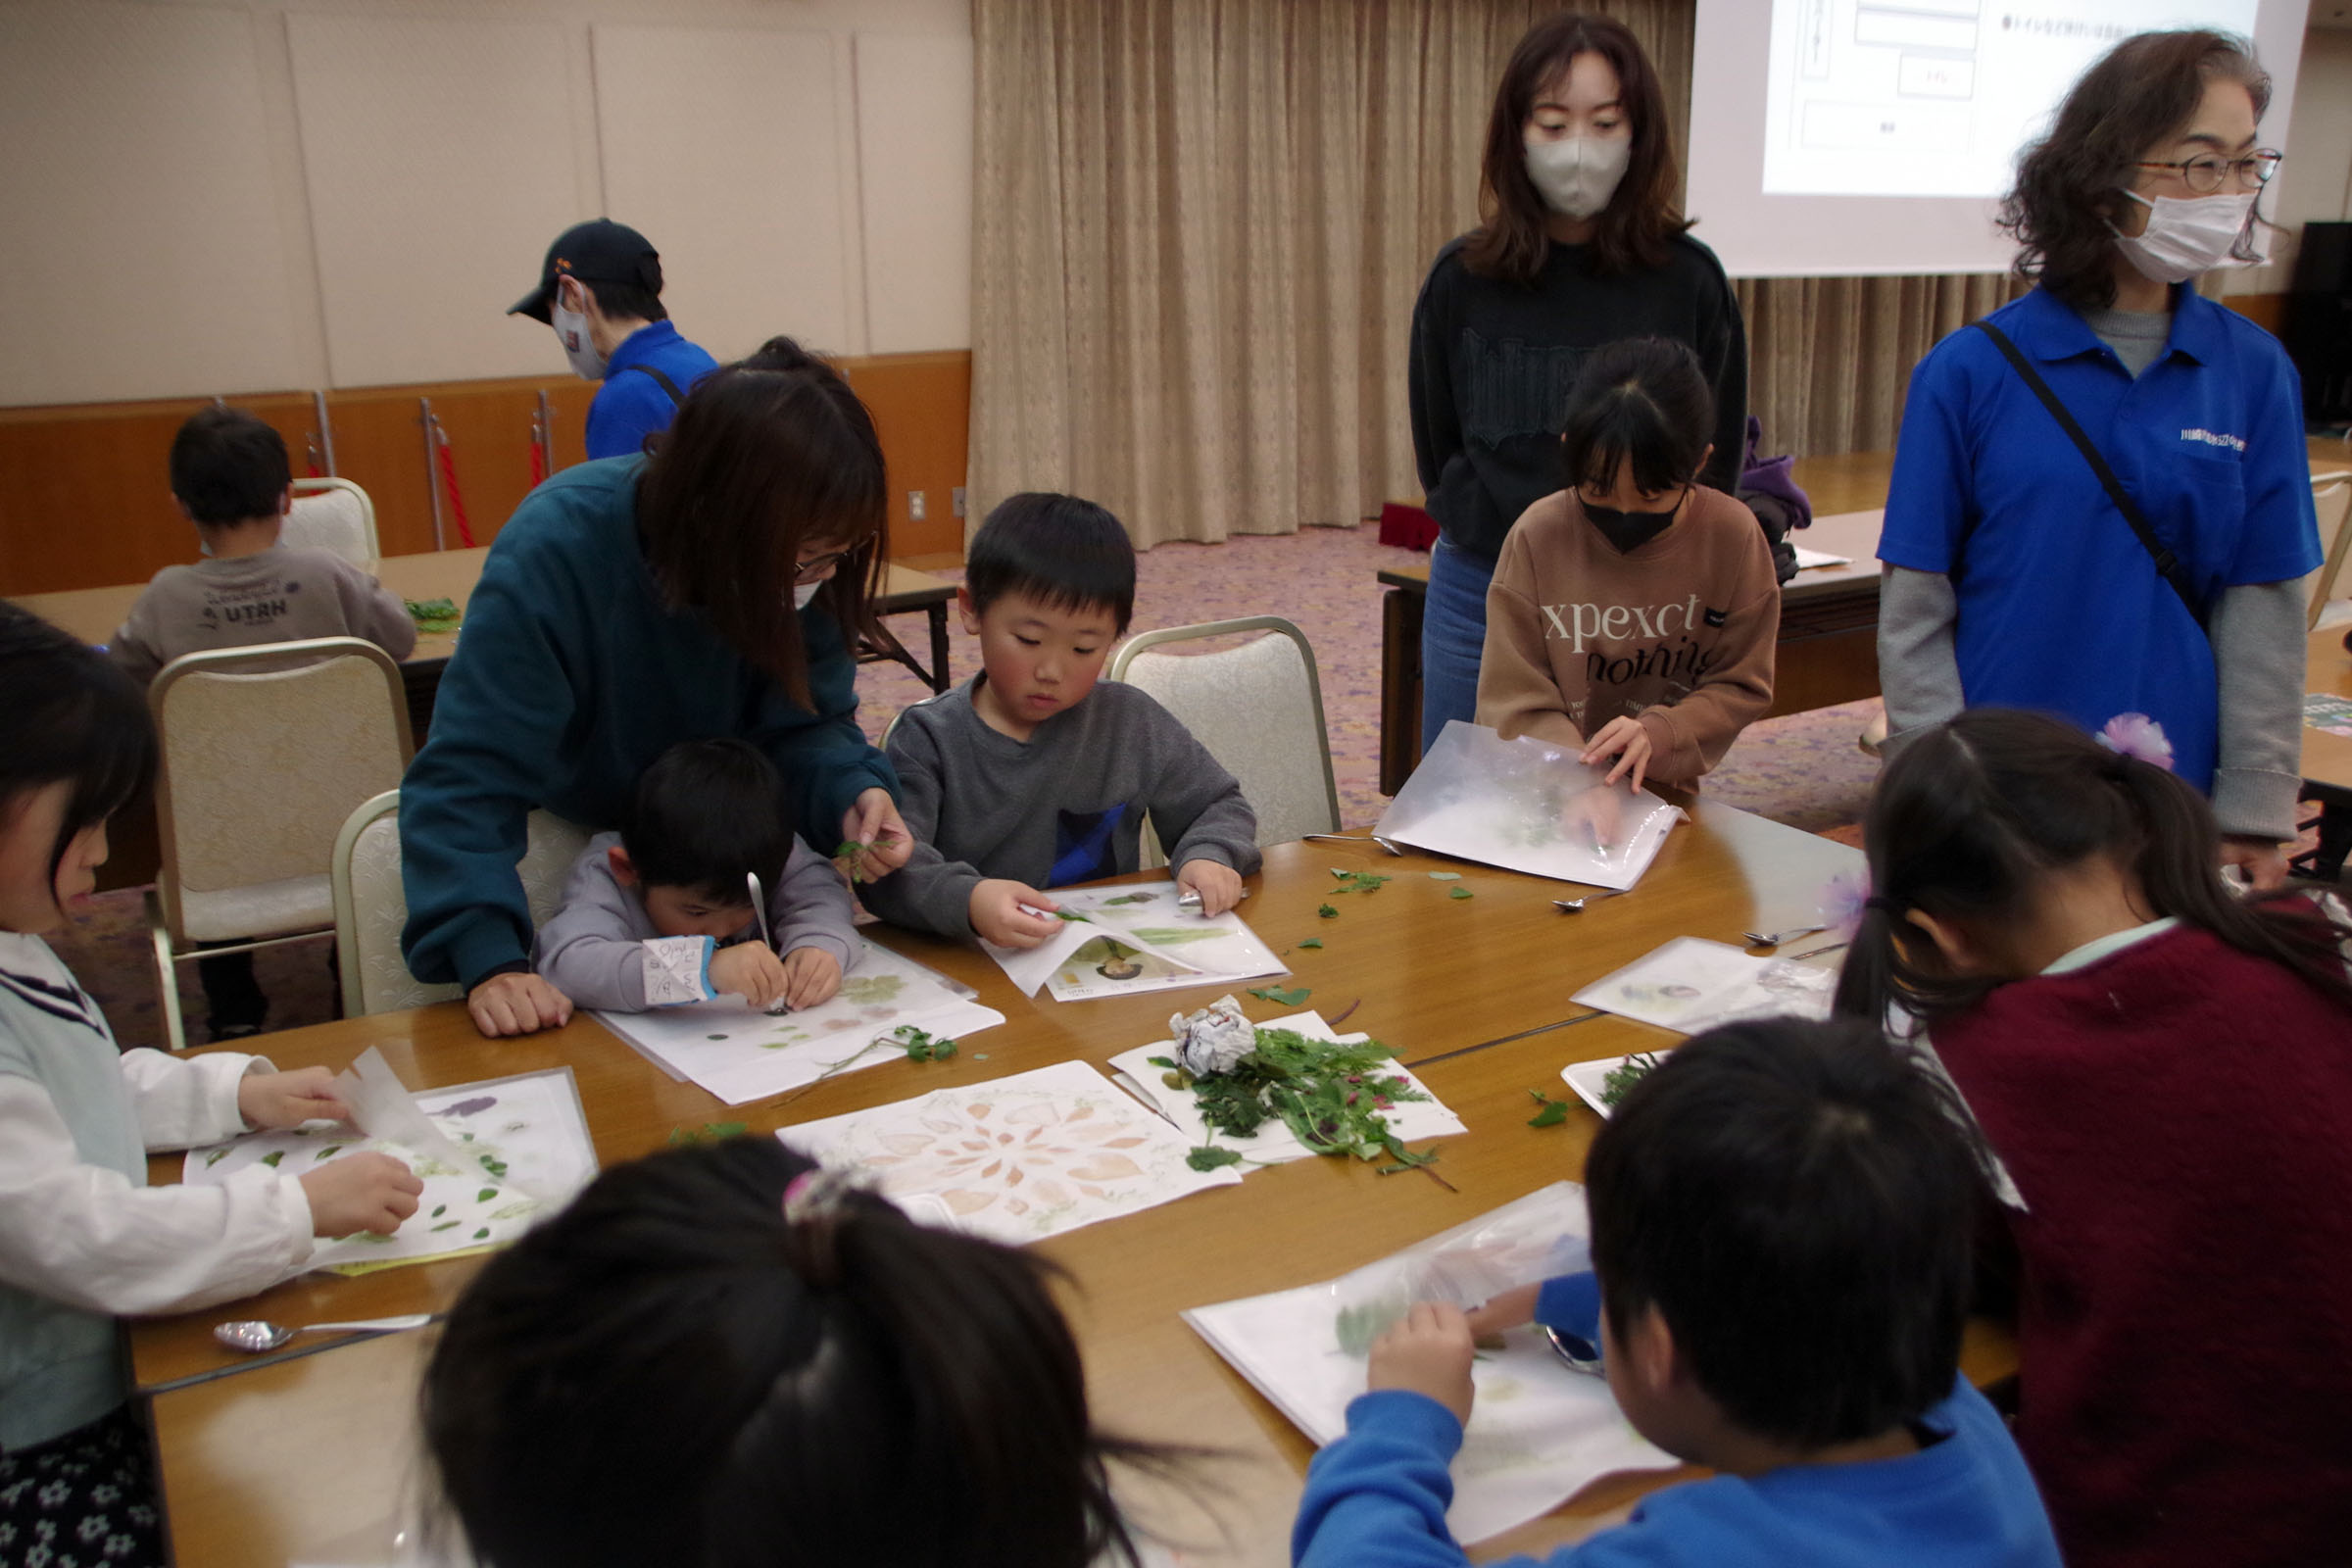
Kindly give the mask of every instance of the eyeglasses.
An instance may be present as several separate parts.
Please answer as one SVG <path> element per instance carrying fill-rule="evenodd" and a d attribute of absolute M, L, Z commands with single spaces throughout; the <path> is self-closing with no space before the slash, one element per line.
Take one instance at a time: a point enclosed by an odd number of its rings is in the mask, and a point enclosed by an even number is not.
<path fill-rule="evenodd" d="M 797 564 L 795 581 L 804 583 L 820 578 L 829 571 L 853 560 L 859 552 L 859 546 L 828 553 L 801 561 Z"/>
<path fill-rule="evenodd" d="M 2225 160 L 2208 154 L 2185 161 L 2140 161 L 2134 166 L 2141 169 L 2177 171 L 2192 193 L 2211 194 L 2223 189 L 2226 181 L 2232 181 L 2241 189 L 2260 189 L 2273 178 L 2282 159 L 2282 153 L 2265 149 L 2238 160 Z"/>

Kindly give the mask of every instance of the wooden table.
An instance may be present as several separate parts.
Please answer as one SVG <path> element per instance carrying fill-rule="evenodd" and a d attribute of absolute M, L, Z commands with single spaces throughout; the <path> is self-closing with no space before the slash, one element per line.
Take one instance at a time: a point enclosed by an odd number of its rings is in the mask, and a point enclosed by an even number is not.
<path fill-rule="evenodd" d="M 1879 695 L 1876 636 L 1880 584 L 1876 548 L 1883 510 L 1868 510 L 1822 516 L 1790 540 L 1810 552 L 1849 558 L 1848 564 L 1801 569 L 1783 589 L 1783 606 L 1777 645 L 1774 701 L 1764 716 L 1776 716 Z M 1380 569 L 1376 578 L 1384 589 L 1380 750 L 1380 791 L 1393 796 L 1420 760 L 1422 683 L 1419 651 L 1429 567 L 1419 564 Z"/>
<path fill-rule="evenodd" d="M 1808 910 L 1827 877 L 1859 861 L 1855 851 L 1704 801 L 1635 891 L 1566 916 L 1549 905 L 1560 884 L 1461 863 L 1462 882 L 1432 882 L 1436 857 L 1389 858 L 1368 843 L 1276 847 L 1247 907 L 1252 926 L 1291 961 L 1314 1007 L 1394 1045 L 1471 1131 L 1440 1146 L 1449 1191 L 1417 1172 L 1384 1178 L 1357 1161 L 1312 1160 L 1252 1172 L 1246 1182 L 1044 1243 L 1078 1283 L 1067 1302 L 1085 1348 L 1096 1409 L 1104 1426 L 1155 1439 L 1211 1445 L 1236 1456 L 1207 1472 L 1229 1546 L 1200 1560 L 1278 1564 L 1309 1445 L 1177 1319 L 1179 1309 L 1332 1277 L 1579 1170 L 1597 1119 L 1579 1107 L 1557 1128 L 1529 1129 L 1530 1088 L 1560 1095 L 1562 1064 L 1670 1043 L 1666 1032 L 1591 1012 L 1567 1000 L 1580 987 L 1680 933 L 1723 938 Z M 446 1308 L 479 1263 L 456 1259 L 360 1278 L 303 1277 L 244 1302 L 135 1326 L 134 1373 L 152 1401 L 176 1559 L 183 1568 L 328 1553 L 341 1562 L 380 1561 L 413 1461 L 413 1387 L 430 1334 L 328 1346 L 263 1364 L 219 1350 L 207 1330 L 231 1316 L 296 1322 Z M 828 1082 L 780 1109 L 774 1102 L 728 1109 L 692 1084 L 674 1083 L 585 1016 L 552 1035 L 484 1043 L 455 1004 L 272 1035 L 265 1042 L 278 1065 L 340 1065 L 374 1044 L 414 1088 L 571 1064 L 601 1158 L 609 1163 L 661 1147 L 673 1129 L 741 1119 L 757 1132 L 1073 1058 L 1097 1061 L 1164 1034 L 1169 1011 L 1201 1004 L 1214 993 L 1194 991 L 1069 1004 L 1020 998 L 983 956 L 940 941 L 892 931 L 890 945 L 974 985 L 1009 1023 L 969 1039 L 954 1061 L 921 1065 L 896 1060 Z M 1655 1482 L 1603 1481 L 1536 1532 L 1572 1535 Z M 1333 866 L 1391 874 L 1381 891 L 1341 899 L 1338 919 L 1319 919 Z M 1972 1335 L 1969 1368 L 1982 1382 L 2007 1373 L 2015 1358 L 2003 1334 L 1982 1326 Z M 1285 1010 L 1251 1000 L 1255 1017 Z"/>
<path fill-rule="evenodd" d="M 2316 858 L 2305 869 L 2329 882 L 2339 877 L 2352 849 L 2352 738 L 2306 727 L 2303 732 L 2301 767 L 2305 785 L 2304 798 L 2321 802 L 2323 808 Z M 2308 636 L 2305 692 L 2352 697 L 2352 653 L 2346 646 L 2347 627 L 2337 626 L 2318 629 Z"/>
<path fill-rule="evenodd" d="M 922 610 L 928 613 L 931 667 L 927 669 L 898 643 L 862 653 L 860 662 L 887 659 L 904 663 L 936 691 L 945 691 L 949 669 L 947 608 L 956 598 L 956 584 L 889 562 L 875 607 L 881 616 Z M 385 587 L 406 600 L 451 599 L 464 616 L 490 546 L 382 557 L 376 574 Z M 121 627 L 146 583 L 20 596 L 11 602 L 35 612 L 92 646 L 105 646 Z M 98 875 L 100 892 L 141 886 L 156 880 L 161 852 L 151 804 L 118 817 L 109 833 L 113 852 Z M 461 631 L 422 633 L 402 666 L 415 743 L 421 746 L 429 730 L 438 687 Z"/>

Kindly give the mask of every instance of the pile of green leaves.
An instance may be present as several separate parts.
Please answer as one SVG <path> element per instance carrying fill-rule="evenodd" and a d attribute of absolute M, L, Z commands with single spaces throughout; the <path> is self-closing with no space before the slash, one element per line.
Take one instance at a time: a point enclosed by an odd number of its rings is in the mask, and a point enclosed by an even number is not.
<path fill-rule="evenodd" d="M 1171 1087 L 1192 1089 L 1203 1120 L 1211 1130 L 1236 1138 L 1252 1137 L 1270 1118 L 1282 1121 L 1305 1148 L 1319 1154 L 1392 1160 L 1392 1168 L 1409 1168 L 1434 1160 L 1436 1152 L 1410 1153 L 1380 1113 L 1394 1103 L 1430 1098 L 1386 1068 L 1396 1053 L 1376 1041 L 1346 1044 L 1306 1037 L 1294 1030 L 1258 1028 L 1255 1051 L 1228 1072 L 1196 1077 L 1169 1057 L 1150 1057 Z"/>
<path fill-rule="evenodd" d="M 668 1147 L 682 1147 L 718 1144 L 732 1138 L 745 1136 L 749 1130 L 747 1124 L 742 1122 L 705 1123 L 700 1129 L 692 1129 L 682 1126 L 673 1127 L 667 1139 Z"/>
<path fill-rule="evenodd" d="M 1615 1107 L 1638 1082 L 1660 1063 L 1656 1053 L 1642 1053 L 1630 1056 L 1620 1065 L 1603 1076 L 1600 1098 L 1604 1104 Z"/>
<path fill-rule="evenodd" d="M 937 1037 L 911 1025 L 900 1025 L 889 1034 L 893 1042 L 902 1046 L 908 1059 L 916 1062 L 944 1060 L 954 1057 L 958 1050 L 954 1038 Z"/>
<path fill-rule="evenodd" d="M 1333 867 L 1331 873 L 1337 880 L 1338 884 L 1333 891 L 1338 894 L 1375 892 L 1389 880 L 1391 876 L 1365 871 L 1350 871 Z"/>
<path fill-rule="evenodd" d="M 404 600 L 404 605 L 420 632 L 438 633 L 456 630 L 461 622 L 461 613 L 454 600 L 447 597 L 424 601 Z"/>

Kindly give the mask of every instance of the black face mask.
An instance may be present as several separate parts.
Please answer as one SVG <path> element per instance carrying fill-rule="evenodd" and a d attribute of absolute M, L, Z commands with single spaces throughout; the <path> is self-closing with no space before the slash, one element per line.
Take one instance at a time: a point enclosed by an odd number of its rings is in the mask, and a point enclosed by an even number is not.
<path fill-rule="evenodd" d="M 1635 512 L 1581 503 L 1586 515 L 1618 553 L 1629 553 L 1653 539 L 1672 524 L 1689 490 L 1670 507 L 1662 512 Z"/>

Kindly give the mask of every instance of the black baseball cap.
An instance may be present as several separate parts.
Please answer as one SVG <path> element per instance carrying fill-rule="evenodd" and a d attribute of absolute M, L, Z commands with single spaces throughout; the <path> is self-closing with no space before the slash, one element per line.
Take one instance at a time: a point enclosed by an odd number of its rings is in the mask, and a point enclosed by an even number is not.
<path fill-rule="evenodd" d="M 560 277 L 567 275 L 583 280 L 630 284 L 658 296 L 663 284 L 658 252 L 640 232 L 605 218 L 576 224 L 560 235 L 547 252 L 539 284 L 511 308 L 507 314 L 521 314 L 551 325 L 551 306 Z"/>

